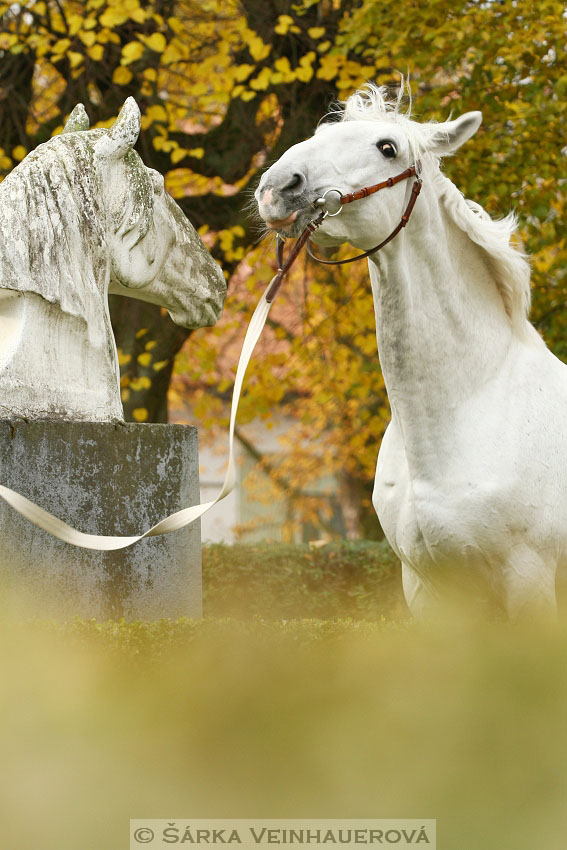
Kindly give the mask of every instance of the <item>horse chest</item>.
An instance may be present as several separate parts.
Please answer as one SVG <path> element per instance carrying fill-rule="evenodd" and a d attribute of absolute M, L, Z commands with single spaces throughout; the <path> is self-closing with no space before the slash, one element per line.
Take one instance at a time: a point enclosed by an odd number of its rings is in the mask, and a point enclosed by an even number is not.
<path fill-rule="evenodd" d="M 506 475 L 495 469 L 491 470 L 486 457 L 482 466 L 468 474 L 464 456 L 459 456 L 438 477 L 411 478 L 400 433 L 394 423 L 387 430 L 379 456 L 373 499 L 374 505 L 387 538 L 401 560 L 423 574 L 433 567 L 456 564 L 476 569 L 490 568 L 506 560 L 507 554 L 518 540 L 539 533 L 540 515 L 534 524 L 537 509 L 528 486 L 517 492 L 516 476 Z"/>

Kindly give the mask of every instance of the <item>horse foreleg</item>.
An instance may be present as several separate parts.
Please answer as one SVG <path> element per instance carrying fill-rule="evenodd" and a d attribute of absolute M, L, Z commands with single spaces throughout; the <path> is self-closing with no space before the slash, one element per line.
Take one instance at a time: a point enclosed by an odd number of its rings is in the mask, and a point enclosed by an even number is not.
<path fill-rule="evenodd" d="M 432 614 L 436 613 L 439 605 L 438 598 L 431 588 L 427 585 L 411 567 L 402 561 L 402 583 L 405 599 L 413 617 L 418 620 L 430 619 Z"/>
<path fill-rule="evenodd" d="M 503 602 L 509 619 L 513 621 L 528 619 L 555 618 L 557 613 L 556 590 L 555 586 L 556 572 L 556 561 L 546 559 L 525 544 L 517 544 L 509 556 L 505 565 L 502 577 L 502 586 Z"/>

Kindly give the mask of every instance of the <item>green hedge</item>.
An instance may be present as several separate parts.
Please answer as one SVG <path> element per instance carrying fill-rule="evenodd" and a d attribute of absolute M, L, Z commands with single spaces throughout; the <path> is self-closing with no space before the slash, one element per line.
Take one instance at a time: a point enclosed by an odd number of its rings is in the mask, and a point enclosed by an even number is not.
<path fill-rule="evenodd" d="M 386 542 L 343 541 L 316 548 L 305 545 L 274 543 L 244 544 L 211 544 L 203 547 L 203 604 L 205 617 L 225 617 L 281 619 L 313 618 L 322 619 L 350 618 L 370 620 L 407 615 L 402 589 L 399 562 Z"/>
<path fill-rule="evenodd" d="M 107 661 L 126 662 L 129 667 L 139 662 L 143 667 L 152 662 L 174 662 L 191 649 L 192 657 L 222 651 L 229 646 L 245 655 L 253 647 L 262 647 L 267 652 L 271 646 L 276 652 L 344 641 L 348 639 L 367 641 L 387 632 L 405 632 L 414 624 L 408 619 L 393 620 L 383 617 L 373 620 L 347 618 L 329 619 L 268 619 L 256 617 L 249 619 L 207 617 L 201 620 L 190 619 L 127 622 L 123 620 L 98 621 L 94 619 L 85 620 L 78 617 L 67 622 L 39 621 L 22 626 L 12 625 L 3 629 L 14 643 L 18 639 L 43 642 L 48 636 L 67 650 L 85 651 L 93 657 L 99 656 Z"/>

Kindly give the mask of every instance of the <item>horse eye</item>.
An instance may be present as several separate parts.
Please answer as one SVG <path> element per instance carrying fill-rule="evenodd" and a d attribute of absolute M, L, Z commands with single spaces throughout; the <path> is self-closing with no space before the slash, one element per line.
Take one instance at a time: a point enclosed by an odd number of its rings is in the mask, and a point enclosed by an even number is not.
<path fill-rule="evenodd" d="M 383 140 L 377 143 L 377 147 L 386 158 L 394 158 L 397 153 L 394 143 L 388 140 Z"/>

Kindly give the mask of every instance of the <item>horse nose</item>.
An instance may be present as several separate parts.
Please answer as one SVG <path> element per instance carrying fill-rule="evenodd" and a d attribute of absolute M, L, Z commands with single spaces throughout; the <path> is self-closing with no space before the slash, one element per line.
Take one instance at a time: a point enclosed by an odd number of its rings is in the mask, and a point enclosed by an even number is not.
<path fill-rule="evenodd" d="M 281 194 L 288 197 L 292 197 L 301 194 L 306 184 L 306 178 L 304 174 L 298 171 L 293 174 L 279 189 Z"/>
<path fill-rule="evenodd" d="M 303 192 L 307 183 L 307 179 L 304 173 L 300 171 L 296 171 L 292 173 L 286 170 L 285 172 L 272 171 L 268 171 L 258 189 L 256 195 L 258 201 L 262 200 L 265 203 L 271 203 L 275 200 L 274 196 L 278 196 L 285 200 L 292 200 Z"/>

